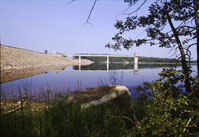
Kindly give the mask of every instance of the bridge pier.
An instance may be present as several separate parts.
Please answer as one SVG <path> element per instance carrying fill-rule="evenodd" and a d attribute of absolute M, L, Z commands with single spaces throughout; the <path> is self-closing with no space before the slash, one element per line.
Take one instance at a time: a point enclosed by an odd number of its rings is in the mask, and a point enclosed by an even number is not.
<path fill-rule="evenodd" d="M 135 53 L 134 56 L 134 74 L 138 74 L 138 58 L 139 54 L 137 53 Z"/>
<path fill-rule="evenodd" d="M 107 56 L 107 64 L 109 64 L 109 56 Z"/>
<path fill-rule="evenodd" d="M 134 64 L 138 64 L 138 58 L 139 54 L 137 53 L 135 53 L 134 56 Z"/>
<path fill-rule="evenodd" d="M 81 69 L 81 64 L 79 64 L 79 72 Z"/>
<path fill-rule="evenodd" d="M 107 72 L 109 69 L 109 56 L 107 56 Z"/>
<path fill-rule="evenodd" d="M 109 63 L 107 63 L 107 72 L 109 69 Z"/>
<path fill-rule="evenodd" d="M 81 64 L 81 56 L 79 56 L 79 64 Z"/>

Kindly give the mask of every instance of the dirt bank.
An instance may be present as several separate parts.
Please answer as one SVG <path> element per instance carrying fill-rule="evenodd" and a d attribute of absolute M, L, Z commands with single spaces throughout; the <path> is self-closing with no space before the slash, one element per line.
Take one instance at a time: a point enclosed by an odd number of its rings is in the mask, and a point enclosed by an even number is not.
<path fill-rule="evenodd" d="M 23 49 L 7 46 L 0 46 L 0 50 L 1 54 L 0 59 L 1 57 L 1 76 L 0 83 L 26 77 L 29 76 L 34 75 L 52 70 L 56 70 L 63 69 L 68 66 L 74 65 L 78 65 L 78 59 L 74 59 L 58 56 L 54 56 L 52 55 L 34 51 Z M 92 64 L 92 61 L 87 60 L 83 59 L 82 61 L 82 65 L 87 65 Z"/>

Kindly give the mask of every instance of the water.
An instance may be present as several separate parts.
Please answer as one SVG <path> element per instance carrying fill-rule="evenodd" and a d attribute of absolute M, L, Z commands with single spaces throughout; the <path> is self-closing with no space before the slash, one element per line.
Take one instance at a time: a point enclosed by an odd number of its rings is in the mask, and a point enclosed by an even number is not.
<path fill-rule="evenodd" d="M 91 87 L 97 87 L 103 85 L 116 85 L 114 84 L 123 85 L 128 87 L 132 94 L 136 94 L 134 88 L 140 85 L 144 82 L 150 82 L 155 80 L 159 78 L 159 72 L 161 72 L 163 68 L 168 68 L 172 66 L 168 65 L 139 65 L 139 70 L 135 71 L 132 64 L 127 65 L 117 64 L 109 65 L 109 69 L 107 72 L 107 66 L 105 65 L 93 64 L 89 66 L 81 66 L 81 72 L 79 66 L 70 66 L 66 68 L 62 71 L 54 72 L 49 72 L 40 74 L 17 80 L 4 83 L 1 84 L 1 90 L 4 95 L 8 98 L 12 97 L 19 92 L 19 86 L 24 91 L 31 91 L 31 94 L 36 95 L 41 94 L 39 93 L 44 92 L 48 89 L 50 89 L 52 93 L 57 93 L 59 92 L 64 94 L 70 92 L 77 90 L 82 90 Z M 196 71 L 196 65 L 192 65 L 192 69 Z M 177 69 L 181 69 L 181 67 L 177 65 Z M 193 75 L 197 74 L 194 71 Z"/>

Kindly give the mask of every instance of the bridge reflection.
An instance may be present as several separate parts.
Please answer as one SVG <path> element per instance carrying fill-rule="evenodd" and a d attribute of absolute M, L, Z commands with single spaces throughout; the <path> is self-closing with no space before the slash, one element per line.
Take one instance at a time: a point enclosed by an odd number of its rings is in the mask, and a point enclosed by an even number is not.
<path fill-rule="evenodd" d="M 85 67 L 87 66 L 83 66 L 84 67 L 82 70 L 82 65 L 80 63 L 77 70 L 77 66 L 76 68 L 75 66 L 73 70 L 64 70 L 62 71 L 72 72 L 76 72 L 74 71 L 78 72 L 76 71 L 87 72 L 134 72 L 135 75 L 138 75 L 139 74 L 138 67 L 138 63 L 135 64 L 134 62 L 134 69 L 115 69 L 110 69 L 110 64 L 108 63 L 106 63 L 106 70 L 102 68 L 101 70 L 100 68 L 94 69 L 90 69 L 89 71 L 89 66 L 86 70 Z M 129 64 L 132 65 L 132 68 L 133 68 L 133 64 Z M 118 64 L 116 65 L 120 65 L 122 64 Z M 105 65 L 104 63 L 103 65 Z"/>
<path fill-rule="evenodd" d="M 70 66 L 64 69 L 60 70 L 55 70 L 49 71 L 54 73 L 61 72 L 131 72 L 135 74 L 136 75 L 140 74 L 139 73 L 138 68 L 138 64 L 134 64 L 134 67 L 133 64 L 127 64 L 129 65 L 121 64 L 112 64 L 106 63 L 108 64 L 94 64 L 86 66 L 80 64 L 77 66 L 72 66 L 72 67 Z"/>

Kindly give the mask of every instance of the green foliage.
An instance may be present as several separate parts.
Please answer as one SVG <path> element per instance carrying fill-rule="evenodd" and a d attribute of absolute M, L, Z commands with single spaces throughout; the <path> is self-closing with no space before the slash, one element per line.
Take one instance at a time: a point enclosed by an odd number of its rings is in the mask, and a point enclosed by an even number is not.
<path fill-rule="evenodd" d="M 177 99 L 176 99 L 171 96 L 165 96 L 165 93 L 159 93 L 154 99 L 147 107 L 147 115 L 141 122 L 142 126 L 141 131 L 141 133 L 145 135 L 156 136 L 179 136 L 181 135 L 186 136 L 190 136 L 192 132 L 193 134 L 197 133 L 198 129 L 199 128 L 194 126 L 199 126 L 198 123 L 198 118 L 199 114 L 195 113 L 194 115 L 192 112 L 197 112 L 192 110 L 195 109 L 198 111 L 198 104 L 196 109 L 195 107 L 194 109 L 192 102 L 187 98 L 188 97 L 181 94 Z M 190 120 L 191 120 L 189 126 L 188 123 L 189 119 Z M 188 125 L 187 127 L 185 126 Z"/>
<path fill-rule="evenodd" d="M 181 83 L 185 79 L 182 73 L 172 69 L 168 69 L 164 70 L 160 73 L 161 78 L 151 83 L 145 83 L 143 87 L 138 87 L 137 90 L 147 90 L 151 91 L 151 98 L 148 102 L 146 115 L 144 117 L 141 121 L 141 125 L 140 134 L 150 136 L 198 136 L 199 134 L 199 82 L 198 78 L 192 78 L 192 91 L 187 93 L 183 93 L 184 87 Z"/>
<path fill-rule="evenodd" d="M 194 19 L 194 8 L 193 1 L 185 0 L 180 0 L 178 3 L 176 0 L 164 1 L 166 0 L 160 1 L 156 0 L 155 2 L 150 5 L 148 9 L 149 13 L 147 15 L 138 17 L 139 16 L 132 16 L 132 14 L 131 14 L 127 17 L 125 21 L 120 20 L 116 22 L 115 27 L 115 28 L 119 30 L 119 32 L 111 39 L 115 41 L 115 44 L 107 44 L 107 46 L 105 47 L 113 48 L 117 50 L 122 48 L 123 47 L 127 49 L 131 48 L 133 46 L 139 46 L 144 44 L 148 44 L 152 46 L 154 45 L 158 45 L 160 47 L 164 47 L 168 48 L 175 47 L 177 44 L 176 38 L 174 36 L 173 32 L 168 27 L 166 28 L 167 24 L 169 24 L 169 17 L 171 17 L 173 21 L 174 22 L 178 22 L 179 25 L 175 28 L 178 36 L 184 36 L 183 41 L 182 40 L 183 45 L 196 45 L 196 43 L 191 42 L 192 39 L 196 39 L 197 38 L 196 33 L 196 26 L 193 24 L 187 23 L 190 21 Z M 132 39 L 131 38 L 127 39 L 122 35 L 126 32 L 137 30 L 139 28 L 144 28 L 145 30 L 145 34 L 144 38 Z M 133 2 L 129 2 L 130 4 Z M 189 50 L 189 48 L 186 49 Z"/>
<path fill-rule="evenodd" d="M 124 2 L 129 3 L 129 5 L 135 4 L 138 0 L 124 0 Z"/>

